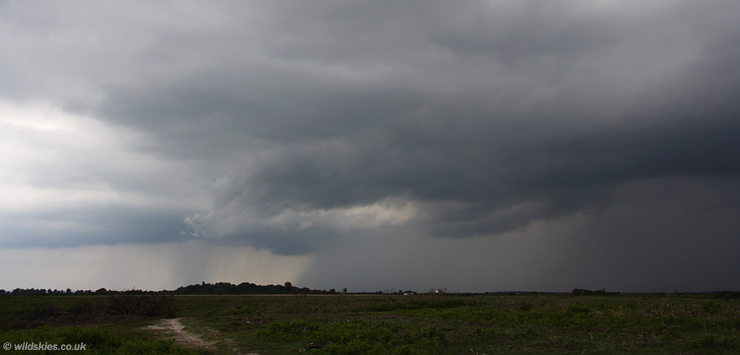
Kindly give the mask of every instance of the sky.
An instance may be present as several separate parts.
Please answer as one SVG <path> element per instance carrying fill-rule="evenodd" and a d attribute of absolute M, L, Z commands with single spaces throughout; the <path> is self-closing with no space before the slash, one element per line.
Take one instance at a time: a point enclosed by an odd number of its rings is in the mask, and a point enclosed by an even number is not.
<path fill-rule="evenodd" d="M 740 290 L 737 259 L 740 245 L 740 1 L 638 0 L 342 1 L 36 1 L 0 0 L 0 288 L 159 290 L 204 282 L 279 284 L 289 281 L 300 287 L 357 291 L 427 290 L 438 288 L 461 292 L 564 291 L 581 288 L 628 292 Z"/>

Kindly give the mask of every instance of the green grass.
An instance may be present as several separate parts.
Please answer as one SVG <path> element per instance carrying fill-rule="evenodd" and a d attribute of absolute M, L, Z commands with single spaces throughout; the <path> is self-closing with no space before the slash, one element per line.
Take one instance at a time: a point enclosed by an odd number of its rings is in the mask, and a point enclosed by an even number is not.
<path fill-rule="evenodd" d="M 0 341 L 37 341 L 73 343 L 82 337 L 110 353 L 114 349 L 120 353 L 180 353 L 185 351 L 161 334 L 140 329 L 164 316 L 179 316 L 187 331 L 216 342 L 215 349 L 204 352 L 226 354 L 248 353 L 269 354 L 292 354 L 313 344 L 308 352 L 314 354 L 479 354 L 506 353 L 539 354 L 740 354 L 740 302 L 736 299 L 719 299 L 708 296 L 594 296 L 574 297 L 555 295 L 524 296 L 384 295 L 333 295 L 329 296 L 175 296 L 177 309 L 170 309 L 166 315 L 118 314 L 105 305 L 110 299 L 93 296 L 0 297 L 0 324 L 7 325 L 0 335 Z M 41 323 L 49 323 L 54 327 L 37 327 Z"/>

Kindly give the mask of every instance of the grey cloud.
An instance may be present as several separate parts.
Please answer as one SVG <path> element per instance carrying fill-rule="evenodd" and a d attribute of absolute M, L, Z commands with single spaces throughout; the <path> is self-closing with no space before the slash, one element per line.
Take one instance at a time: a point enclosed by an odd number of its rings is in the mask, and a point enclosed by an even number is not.
<path fill-rule="evenodd" d="M 38 212 L 33 215 L 14 215 L 6 214 L 0 219 L 0 223 L 5 226 L 3 235 L 0 239 L 0 246 L 4 248 L 56 247 L 72 247 L 80 245 L 111 245 L 129 243 L 156 243 L 183 240 L 181 233 L 186 227 L 182 223 L 182 211 L 162 211 L 135 207 L 108 206 L 104 208 L 96 207 L 69 208 Z"/>
<path fill-rule="evenodd" d="M 578 14 L 578 6 L 565 6 L 537 1 L 523 1 L 515 4 L 487 4 L 483 2 L 473 2 L 444 6 L 434 11 L 433 20 L 427 30 L 429 37 L 434 43 L 464 55 L 489 55 L 509 67 L 526 63 L 530 59 L 554 56 L 572 60 L 585 52 L 593 52 L 613 45 L 626 35 L 627 24 L 618 22 L 622 20 L 602 13 L 587 14 Z"/>

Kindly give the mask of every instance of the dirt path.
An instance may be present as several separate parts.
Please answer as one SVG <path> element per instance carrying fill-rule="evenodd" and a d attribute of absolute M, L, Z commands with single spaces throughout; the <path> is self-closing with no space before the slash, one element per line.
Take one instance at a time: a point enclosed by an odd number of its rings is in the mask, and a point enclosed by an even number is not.
<path fill-rule="evenodd" d="M 163 335 L 174 339 L 176 344 L 185 347 L 211 350 L 216 351 L 215 346 L 216 342 L 207 340 L 196 334 L 186 331 L 181 321 L 183 318 L 175 318 L 173 319 L 163 319 L 157 324 L 144 327 L 144 329 L 158 331 Z M 252 355 L 260 355 L 255 353 L 240 353 L 237 348 L 232 348 L 233 354 Z M 231 339 L 221 339 L 229 346 L 233 346 Z M 211 332 L 218 333 L 216 331 Z"/>
<path fill-rule="evenodd" d="M 172 319 L 162 319 L 158 324 L 145 327 L 144 329 L 162 331 L 165 335 L 173 337 L 176 344 L 191 348 L 198 348 L 215 350 L 214 343 L 216 342 L 208 341 L 197 335 L 184 330 L 184 327 L 181 322 L 181 318 L 176 318 Z"/>

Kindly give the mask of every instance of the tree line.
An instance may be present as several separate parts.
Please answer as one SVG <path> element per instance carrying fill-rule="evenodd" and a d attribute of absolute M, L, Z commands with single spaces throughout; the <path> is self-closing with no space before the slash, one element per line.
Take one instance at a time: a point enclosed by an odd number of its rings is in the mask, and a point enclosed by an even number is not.
<path fill-rule="evenodd" d="M 0 296 L 25 295 L 133 295 L 156 294 L 191 295 L 224 294 L 331 294 L 338 293 L 333 289 L 328 291 L 311 289 L 307 287 L 296 287 L 290 282 L 286 282 L 281 285 L 258 285 L 253 283 L 245 282 L 236 285 L 226 282 L 209 283 L 203 282 L 202 283 L 179 287 L 174 290 L 150 291 L 133 289 L 121 291 L 117 290 L 109 290 L 105 288 L 101 288 L 94 291 L 90 290 L 76 290 L 74 291 L 69 288 L 65 290 L 52 289 L 22 288 L 16 288 L 11 291 L 0 289 Z"/>

